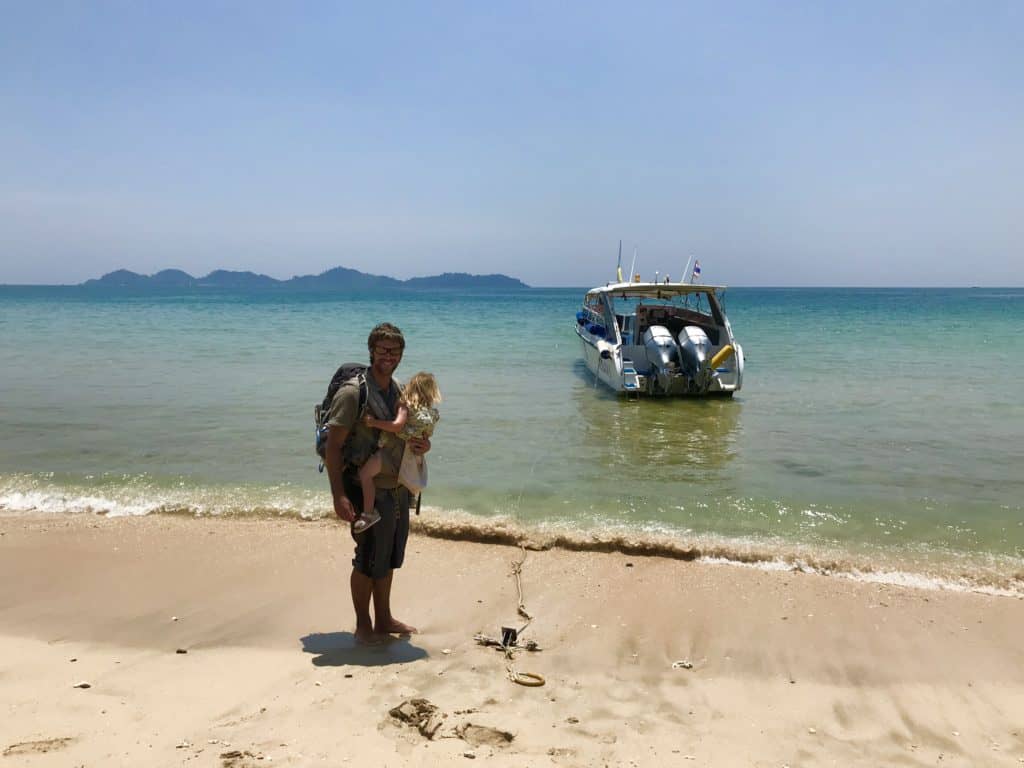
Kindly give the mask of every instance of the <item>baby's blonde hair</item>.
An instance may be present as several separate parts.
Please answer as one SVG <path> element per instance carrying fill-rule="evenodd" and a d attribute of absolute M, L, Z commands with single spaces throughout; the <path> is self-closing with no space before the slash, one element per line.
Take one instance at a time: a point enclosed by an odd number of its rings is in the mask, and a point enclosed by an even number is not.
<path fill-rule="evenodd" d="M 436 379 L 432 374 L 425 372 L 418 372 L 411 377 L 402 390 L 402 401 L 410 408 L 415 409 L 432 407 L 440 403 L 442 399 Z"/>

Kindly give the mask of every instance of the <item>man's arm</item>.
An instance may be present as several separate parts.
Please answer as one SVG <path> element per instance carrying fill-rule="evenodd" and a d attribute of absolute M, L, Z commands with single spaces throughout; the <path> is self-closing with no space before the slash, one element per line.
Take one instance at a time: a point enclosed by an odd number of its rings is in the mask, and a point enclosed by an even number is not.
<path fill-rule="evenodd" d="M 402 430 L 406 424 L 408 419 L 408 409 L 405 405 L 399 404 L 396 417 L 393 421 L 390 421 L 378 419 L 367 413 L 364 418 L 364 422 L 368 427 L 396 434 Z"/>
<path fill-rule="evenodd" d="M 346 496 L 342 479 L 343 462 L 342 457 L 342 447 L 348 434 L 348 430 L 338 425 L 333 425 L 328 430 L 324 459 L 330 485 L 334 510 L 338 517 L 347 522 L 352 522 L 356 516 L 354 508 L 350 500 Z"/>

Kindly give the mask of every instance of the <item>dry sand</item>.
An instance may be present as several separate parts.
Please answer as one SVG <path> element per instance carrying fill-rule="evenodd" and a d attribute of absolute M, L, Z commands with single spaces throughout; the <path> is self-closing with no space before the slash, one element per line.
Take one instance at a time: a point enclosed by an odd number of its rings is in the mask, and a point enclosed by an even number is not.
<path fill-rule="evenodd" d="M 334 521 L 184 519 L 164 516 L 129 519 L 79 518 L 0 518 L 0 766 L 385 766 L 463 764 L 472 757 L 499 766 L 990 766 L 1024 765 L 1024 600 L 883 586 L 830 577 L 617 554 L 559 551 L 529 552 L 521 575 L 525 605 L 536 616 L 523 637 L 541 644 L 541 652 L 516 654 L 516 668 L 546 677 L 546 686 L 531 688 L 509 682 L 502 653 L 474 643 L 475 632 L 496 635 L 501 624 L 521 625 L 511 564 L 522 556 L 516 547 L 412 537 L 406 567 L 396 574 L 394 601 L 397 617 L 420 626 L 421 634 L 373 649 L 355 646 L 347 585 L 352 541 Z M 412 697 L 437 706 L 433 740 L 388 713 Z"/>

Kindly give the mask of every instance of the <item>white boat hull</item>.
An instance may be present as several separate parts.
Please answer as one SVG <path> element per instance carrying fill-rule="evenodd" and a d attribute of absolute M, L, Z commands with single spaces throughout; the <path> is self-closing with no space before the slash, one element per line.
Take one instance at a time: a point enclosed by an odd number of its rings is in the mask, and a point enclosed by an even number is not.
<path fill-rule="evenodd" d="M 712 355 L 724 350 L 724 357 L 700 370 L 699 375 L 687 376 L 678 370 L 672 374 L 659 373 L 648 358 L 647 349 L 643 344 L 625 345 L 617 334 L 614 341 L 592 332 L 586 323 L 578 323 L 575 331 L 579 337 L 586 367 L 596 379 L 613 392 L 631 395 L 684 396 L 731 395 L 741 389 L 743 369 L 743 349 L 733 338 L 727 323 L 720 330 L 720 342 L 711 348 Z"/>
<path fill-rule="evenodd" d="M 648 377 L 638 370 L 638 361 L 622 357 L 622 347 L 590 334 L 577 326 L 576 332 L 580 339 L 583 357 L 587 368 L 596 379 L 615 393 L 629 395 L 651 395 Z M 741 389 L 742 384 L 743 356 L 742 346 L 734 343 L 735 353 L 726 365 L 721 366 L 713 372 L 707 390 L 702 392 L 691 392 L 684 377 L 679 377 L 678 386 L 666 394 L 680 396 L 698 396 L 719 395 L 730 396 Z M 639 366 L 644 367 L 641 361 Z"/>
<path fill-rule="evenodd" d="M 576 316 L 575 330 L 580 340 L 586 366 L 596 379 L 616 393 L 663 396 L 731 395 L 742 387 L 744 352 L 733 336 L 730 323 L 715 294 L 725 288 L 684 283 L 624 283 L 620 282 L 589 290 Z"/>
<path fill-rule="evenodd" d="M 635 370 L 627 377 L 623 374 L 622 356 L 608 345 L 609 357 L 603 358 L 597 344 L 601 343 L 603 348 L 607 342 L 589 340 L 579 333 L 585 363 L 589 371 L 602 383 L 617 393 L 638 392 L 640 387 Z"/>

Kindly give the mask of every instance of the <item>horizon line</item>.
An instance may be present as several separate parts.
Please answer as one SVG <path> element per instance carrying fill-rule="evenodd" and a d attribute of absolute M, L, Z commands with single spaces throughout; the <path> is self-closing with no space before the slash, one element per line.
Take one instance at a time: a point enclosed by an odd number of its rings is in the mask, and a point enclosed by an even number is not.
<path fill-rule="evenodd" d="M 982 289 L 1024 290 L 1024 285 L 958 285 L 938 284 L 934 285 L 828 284 L 794 284 L 790 285 L 730 284 L 721 285 L 716 283 L 717 287 L 730 288 L 787 290 L 794 289 L 881 289 L 885 290 L 928 289 L 940 290 L 957 289 L 969 290 Z M 86 281 L 76 283 L 0 283 L 0 288 L 83 288 L 88 287 L 108 288 L 112 286 L 86 286 Z M 475 277 L 502 276 L 521 281 L 528 290 L 590 290 L 596 286 L 583 284 L 575 285 L 529 285 L 520 279 L 497 273 L 490 275 L 470 275 Z M 211 286 L 219 290 L 240 291 L 250 290 L 243 288 L 226 288 L 219 286 Z M 379 275 L 369 275 L 376 277 L 383 277 L 401 282 L 416 278 L 389 278 Z M 271 278 L 278 282 L 284 283 L 294 278 L 283 280 Z M 169 286 L 168 290 L 180 289 L 175 286 Z M 437 277 L 441 275 L 428 275 L 427 277 Z M 468 273 L 448 273 L 452 274 L 470 274 Z M 200 289 L 206 286 L 195 286 Z"/>

